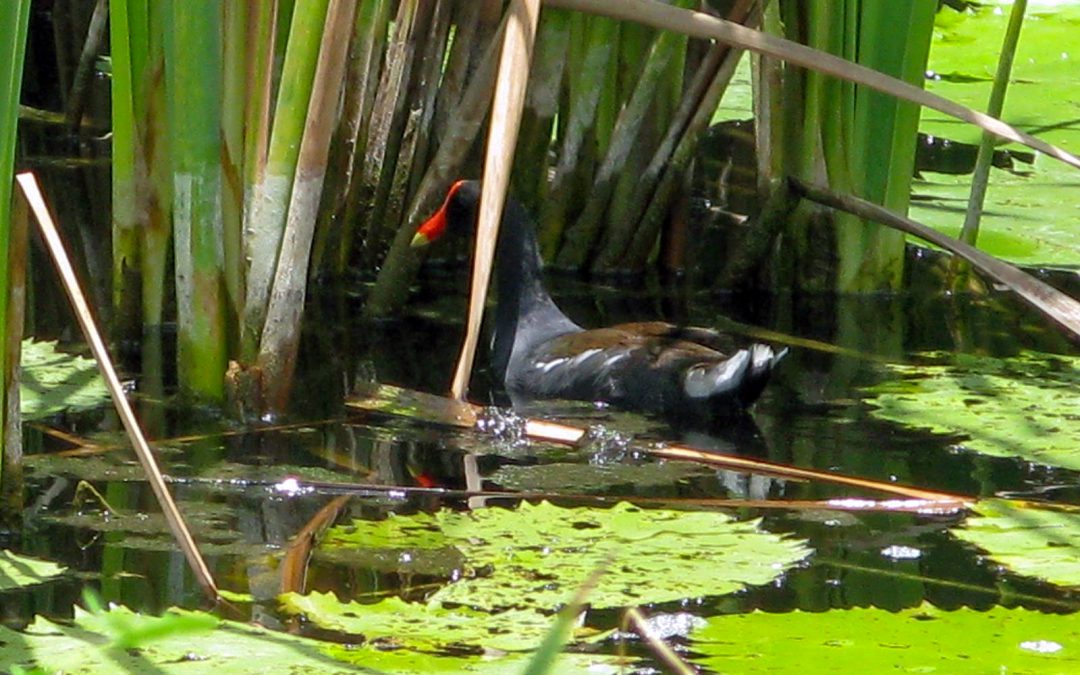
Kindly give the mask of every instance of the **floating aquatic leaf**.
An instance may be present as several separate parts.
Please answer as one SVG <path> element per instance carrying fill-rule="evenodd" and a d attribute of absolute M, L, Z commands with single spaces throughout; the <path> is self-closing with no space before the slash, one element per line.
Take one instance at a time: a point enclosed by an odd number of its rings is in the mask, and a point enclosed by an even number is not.
<path fill-rule="evenodd" d="M 287 612 L 304 615 L 305 619 L 323 628 L 350 635 L 382 650 L 392 650 L 398 654 L 476 654 L 472 659 L 444 660 L 447 672 L 489 672 L 498 673 L 522 671 L 531 651 L 537 647 L 556 619 L 536 611 L 523 610 L 489 613 L 462 607 L 447 609 L 435 603 L 410 603 L 397 598 L 389 598 L 373 604 L 342 603 L 332 594 L 315 592 L 308 595 L 291 593 L 281 596 L 282 607 Z M 562 654 L 555 673 L 616 673 L 627 660 L 600 654 Z M 580 629 L 575 636 L 578 640 L 602 637 L 605 633 Z M 437 660 L 422 666 L 428 669 L 437 668 L 441 663 Z"/>
<path fill-rule="evenodd" d="M 555 618 L 530 609 L 491 613 L 462 608 L 448 609 L 433 603 L 426 604 L 406 602 L 398 598 L 389 598 L 373 604 L 342 603 L 332 594 L 315 592 L 308 595 L 291 593 L 280 596 L 284 609 L 291 613 L 304 615 L 306 619 L 324 628 L 361 637 L 383 648 L 406 648 L 426 651 L 473 650 L 528 651 L 538 646 Z"/>
<path fill-rule="evenodd" d="M 968 609 L 946 611 L 927 604 L 895 613 L 877 608 L 772 614 L 761 612 L 714 617 L 692 634 L 691 648 L 702 656 L 695 660 L 710 672 L 760 673 L 810 675 L 816 673 L 878 673 L 891 672 L 920 673 L 1060 673 L 1080 671 L 1080 626 L 1074 617 L 998 607 L 985 612 Z"/>
<path fill-rule="evenodd" d="M 1019 574 L 1037 577 L 1059 585 L 1080 586 L 1080 511 L 1050 507 L 1040 508 L 1026 503 L 995 499 L 980 501 L 974 508 L 977 515 L 968 519 L 961 528 L 953 529 L 954 535 L 987 551 L 990 558 Z"/>
<path fill-rule="evenodd" d="M 458 538 L 472 573 L 435 593 L 433 600 L 466 604 L 481 608 L 522 607 L 554 609 L 563 604 L 596 568 L 607 565 L 607 570 L 587 600 L 592 607 L 619 607 L 730 593 L 750 584 L 766 584 L 810 552 L 803 543 L 760 531 L 757 521 L 741 523 L 721 513 L 642 509 L 624 502 L 610 509 L 562 508 L 543 501 L 535 505 L 523 502 L 517 510 L 491 508 L 464 513 L 444 511 L 437 515 L 446 534 Z"/>
<path fill-rule="evenodd" d="M 509 490 L 573 493 L 578 492 L 595 493 L 619 487 L 669 486 L 683 482 L 692 477 L 714 473 L 699 464 L 673 461 L 669 462 L 649 462 L 641 464 L 618 463 L 599 465 L 587 465 L 567 463 L 554 463 L 531 466 L 505 465 L 490 476 L 490 480 Z"/>
<path fill-rule="evenodd" d="M 0 591 L 3 591 L 43 583 L 62 573 L 64 568 L 54 563 L 18 555 L 10 551 L 0 549 Z"/>
<path fill-rule="evenodd" d="M 1080 177 L 1074 169 L 1040 156 L 1033 167 L 1022 166 L 1024 176 L 993 168 L 979 238 L 979 247 L 992 254 L 1020 264 L 1076 266 L 1080 247 L 1080 209 Z M 1080 53 L 1073 49 L 1080 13 L 1080 6 L 1063 2 L 1058 7 L 1029 9 L 1023 27 L 1002 119 L 1075 153 L 1080 149 L 1080 126 L 1074 102 L 1080 99 L 1080 80 L 1075 76 L 1080 65 Z M 928 68 L 939 76 L 928 80 L 926 89 L 978 110 L 986 109 L 1009 12 L 990 5 L 960 14 L 946 8 L 939 15 L 938 26 Z M 927 173 L 912 188 L 921 198 L 912 202 L 910 216 L 954 236 L 960 230 L 970 190 L 971 176 Z M 924 108 L 919 130 L 938 137 L 978 144 L 980 130 Z M 1047 101 L 1063 102 L 1059 105 L 1048 105 Z"/>
<path fill-rule="evenodd" d="M 92 360 L 58 351 L 56 341 L 40 342 L 28 339 L 22 343 L 20 389 L 20 410 L 24 419 L 40 419 L 67 410 L 83 410 L 97 407 L 108 401 L 108 393 L 98 372 L 96 363 Z"/>
<path fill-rule="evenodd" d="M 433 517 L 422 513 L 406 517 L 391 513 L 387 518 L 379 521 L 355 520 L 351 524 L 332 528 L 325 533 L 313 559 L 344 565 L 405 574 L 422 574 L 432 576 L 450 576 L 464 564 L 463 555 L 444 534 Z"/>
<path fill-rule="evenodd" d="M 74 623 L 57 624 L 39 617 L 22 632 L 0 626 L 0 671 L 8 672 L 17 669 L 83 674 L 113 672 L 146 672 L 200 675 L 242 674 L 263 675 L 268 672 L 301 673 L 355 673 L 358 667 L 365 672 L 410 673 L 500 673 L 520 671 L 529 656 L 513 655 L 497 660 L 480 655 L 469 657 L 446 656 L 407 650 L 386 651 L 369 646 L 339 645 L 280 633 L 195 612 L 172 610 L 164 618 L 138 616 L 125 608 L 112 608 L 105 617 L 76 609 Z M 560 673 L 617 673 L 612 657 L 568 654 L 560 664 Z M 108 624 L 119 622 L 154 638 L 131 649 L 121 649 L 115 646 L 116 633 Z M 180 619 L 185 630 L 167 630 Z M 193 623 L 204 628 L 196 633 L 189 629 Z"/>
<path fill-rule="evenodd" d="M 876 417 L 945 434 L 967 435 L 963 448 L 989 455 L 1021 458 L 1029 461 L 1080 470 L 1080 358 L 1029 352 L 1008 359 L 962 355 L 956 356 L 953 364 L 928 366 L 890 365 L 889 369 L 899 377 L 867 389 L 873 396 L 867 400 L 876 408 L 871 412 Z"/>
<path fill-rule="evenodd" d="M 44 515 L 44 519 L 53 524 L 95 532 L 123 534 L 116 543 L 126 549 L 146 551 L 176 551 L 175 539 L 163 514 L 159 512 L 148 512 L 114 507 L 111 511 L 87 509 L 81 512 L 68 512 Z M 221 554 L 257 555 L 264 554 L 269 550 L 267 544 L 256 541 L 235 528 L 236 505 L 212 500 L 197 501 L 192 500 L 184 503 L 184 516 L 204 553 Z"/>
<path fill-rule="evenodd" d="M 517 509 L 487 508 L 466 513 L 444 510 L 432 516 L 398 517 L 373 527 L 358 521 L 351 526 L 358 540 L 365 541 L 362 532 L 372 531 L 372 541 L 391 541 L 394 548 L 409 547 L 410 536 L 417 535 L 422 546 L 442 542 L 455 546 L 466 559 L 467 573 L 434 594 L 432 602 L 456 603 L 489 610 L 512 608 L 552 611 L 562 605 L 596 568 L 611 564 L 588 600 L 593 607 L 617 607 L 729 593 L 749 584 L 766 584 L 810 552 L 803 543 L 760 531 L 757 522 L 739 522 L 721 513 L 642 509 L 623 502 L 610 509 L 563 508 L 544 502 L 537 504 L 522 503 Z M 342 541 L 333 530 L 328 535 L 329 541 Z M 438 525 L 442 539 L 435 535 L 431 524 Z"/>
<path fill-rule="evenodd" d="M 363 520 L 354 520 L 351 524 L 330 528 L 323 537 L 320 547 L 331 548 L 361 546 L 367 548 L 399 548 L 406 546 L 411 549 L 440 549 L 453 544 L 442 531 L 435 517 L 426 513 L 418 513 L 406 516 L 390 513 L 385 519 L 377 521 Z"/>

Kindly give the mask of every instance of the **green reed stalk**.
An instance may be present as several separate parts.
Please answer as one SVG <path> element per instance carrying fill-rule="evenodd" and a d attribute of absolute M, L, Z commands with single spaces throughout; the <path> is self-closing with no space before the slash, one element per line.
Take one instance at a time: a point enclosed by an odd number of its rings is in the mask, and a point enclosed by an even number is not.
<path fill-rule="evenodd" d="M 258 353 L 258 343 L 264 327 L 271 290 L 287 216 L 318 55 L 328 0 L 297 0 L 293 10 L 267 152 L 265 170 L 252 188 L 251 208 L 245 211 L 245 254 L 249 262 L 241 328 L 241 355 L 245 362 L 253 363 Z"/>
<path fill-rule="evenodd" d="M 408 297 L 409 286 L 423 260 L 410 246 L 416 227 L 438 207 L 452 181 L 460 177 L 470 150 L 474 146 L 491 101 L 491 92 L 495 82 L 500 50 L 507 22 L 505 18 L 489 43 L 450 118 L 450 123 L 412 201 L 406 217 L 396 234 L 379 270 L 376 282 L 368 298 L 365 313 L 373 317 L 385 316 L 399 310 Z"/>
<path fill-rule="evenodd" d="M 10 228 L 6 224 L 0 225 L 0 229 L 8 229 L 6 264 L 0 280 L 0 292 L 4 293 L 6 301 L 5 313 L 0 316 L 0 344 L 0 382 L 4 386 L 0 391 L 0 524 L 12 527 L 21 522 L 25 490 L 22 478 L 22 465 L 23 449 L 21 430 L 19 368 L 27 302 L 27 280 L 29 211 L 27 201 L 20 192 L 11 203 Z"/>
<path fill-rule="evenodd" d="M 578 65 L 570 71 L 568 80 L 569 100 L 564 106 L 566 121 L 561 123 L 559 153 L 548 195 L 540 214 L 540 245 L 546 257 L 552 258 L 558 250 L 560 257 L 564 248 L 560 248 L 574 191 L 574 179 L 587 152 L 586 147 L 590 130 L 595 126 L 597 111 L 606 81 L 609 77 L 611 62 L 617 58 L 619 22 L 606 18 L 575 15 L 571 18 L 569 63 Z M 573 265 L 572 258 L 564 264 Z"/>
<path fill-rule="evenodd" d="M 653 157 L 645 171 L 645 175 L 660 175 L 654 190 L 642 192 L 651 195 L 619 267 L 624 270 L 639 270 L 644 267 L 656 245 L 663 221 L 671 210 L 671 206 L 689 168 L 700 137 L 704 134 L 714 112 L 729 84 L 741 56 L 740 50 L 726 46 L 724 58 L 683 130 L 668 160 L 661 164 L 662 153 L 658 151 Z"/>
<path fill-rule="evenodd" d="M 144 60 L 133 53 L 138 49 L 136 34 L 144 35 L 146 27 L 131 19 L 144 0 L 112 0 L 109 5 L 112 76 L 111 84 L 112 138 L 112 301 L 116 332 L 123 336 L 134 337 L 139 322 L 141 297 L 139 273 L 140 269 L 140 222 L 138 201 L 139 189 L 137 164 L 139 131 L 135 107 L 136 63 Z"/>
<path fill-rule="evenodd" d="M 247 51 L 245 58 L 246 94 L 242 168 L 243 172 L 243 211 L 246 215 L 254 209 L 255 187 L 262 182 L 265 173 L 267 149 L 269 138 L 273 59 L 279 3 L 275 0 L 250 3 L 245 40 Z"/>
<path fill-rule="evenodd" d="M 228 325 L 234 326 L 244 299 L 242 232 L 244 199 L 243 188 L 244 135 L 248 87 L 247 57 L 248 53 L 247 36 L 252 4 L 244 0 L 225 0 L 223 10 L 224 51 L 222 64 L 224 73 L 223 88 L 222 131 L 223 153 L 221 158 L 224 181 L 222 206 L 224 272 Z M 235 341 L 230 339 L 230 345 L 235 347 Z"/>
<path fill-rule="evenodd" d="M 143 0 L 138 1 L 146 3 L 148 27 L 147 56 L 137 88 L 137 109 L 141 122 L 139 169 L 143 175 L 149 174 L 149 181 L 137 181 L 138 189 L 148 191 L 141 196 L 145 217 L 141 234 L 141 252 L 142 321 L 144 328 L 160 326 L 164 321 L 164 307 L 167 297 L 168 261 L 171 248 L 172 222 L 172 167 L 170 162 L 165 73 L 164 37 L 170 22 L 170 7 L 168 3 Z"/>
<path fill-rule="evenodd" d="M 0 266 L 0 384 L 0 484 L 3 496 L 0 512 L 17 513 L 18 504 L 9 499 L 21 494 L 18 477 L 21 458 L 21 438 L 19 421 L 18 370 L 21 327 L 9 320 L 9 313 L 18 299 L 9 296 L 18 288 L 9 256 L 19 245 L 11 239 L 18 234 L 12 224 L 12 192 L 19 105 L 30 5 L 30 0 L 15 0 L 0 3 Z"/>
<path fill-rule="evenodd" d="M 469 77 L 478 59 L 482 57 L 485 45 L 480 41 L 489 39 L 484 13 L 486 9 L 483 2 L 458 3 L 454 7 L 452 40 L 446 61 L 438 96 L 433 124 L 435 138 L 440 139 L 445 136 L 455 107 L 460 100 Z"/>
<path fill-rule="evenodd" d="M 541 14 L 520 132 L 512 177 L 512 193 L 532 212 L 538 212 L 546 190 L 549 149 L 554 120 L 558 111 L 567 57 L 570 23 L 570 13 L 564 10 L 545 8 Z"/>
<path fill-rule="evenodd" d="M 342 117 L 332 144 L 327 177 L 322 200 L 311 269 L 314 274 L 327 273 L 334 276 L 342 275 L 348 265 L 356 223 L 354 218 L 358 180 L 356 173 L 366 142 L 368 124 L 379 79 L 379 68 L 389 23 L 390 0 L 371 0 L 360 4 L 357 10 L 352 47 L 347 68 Z"/>
<path fill-rule="evenodd" d="M 783 144 L 773 146 L 773 151 L 784 153 L 786 169 L 807 180 L 829 183 L 833 190 L 855 193 L 899 211 L 906 211 L 915 147 L 919 108 L 862 86 L 856 87 L 817 73 L 784 66 Z M 856 61 L 862 65 L 917 85 L 922 81 L 937 2 L 930 0 L 897 3 L 835 2 L 831 0 L 790 0 L 779 3 L 785 31 L 792 37 L 804 36 L 809 46 Z M 777 284 L 825 291 L 858 292 L 899 287 L 903 269 L 904 241 L 902 235 L 844 214 L 833 218 L 811 209 L 800 209 L 784 236 L 788 265 Z"/>
<path fill-rule="evenodd" d="M 174 196 L 173 207 L 175 270 L 178 328 L 178 371 L 181 387 L 190 394 L 210 400 L 222 400 L 224 396 L 224 376 L 227 359 L 227 334 L 223 275 L 222 208 L 223 191 L 222 170 L 222 39 L 220 21 L 220 4 L 215 0 L 186 0 L 172 3 L 172 32 L 167 34 L 166 61 L 170 102 L 170 128 L 173 141 Z"/>
<path fill-rule="evenodd" d="M 231 152 L 227 163 L 239 161 L 241 176 L 240 242 L 242 255 L 247 255 L 251 240 L 247 227 L 256 209 L 256 201 L 266 177 L 267 153 L 270 140 L 271 110 L 279 12 L 283 11 L 282 3 L 277 0 L 268 0 L 261 2 L 247 2 L 243 85 L 230 78 L 226 83 L 226 101 L 234 105 L 232 87 L 241 87 L 244 94 L 242 156 L 239 160 L 232 158 Z M 253 358 L 258 332 L 245 329 L 245 309 L 247 301 L 247 273 L 250 263 L 245 259 L 233 273 L 239 278 L 230 282 L 240 294 L 234 297 L 235 322 L 230 339 L 233 356 L 239 355 L 250 363 Z M 257 401 L 229 401 L 241 407 L 251 406 Z M 234 398 L 245 398 L 238 391 L 249 387 L 236 384 Z M 226 133 L 226 143 L 234 143 Z M 252 398 L 260 398 L 259 394 L 252 394 Z"/>
<path fill-rule="evenodd" d="M 404 122 L 385 205 L 381 212 L 380 222 L 386 231 L 385 241 L 389 244 L 402 219 L 409 195 L 414 191 L 422 177 L 427 161 L 434 107 L 444 63 L 450 28 L 451 0 L 437 0 L 422 21 L 425 31 L 415 35 L 414 57 L 415 63 L 405 99 Z"/>
<path fill-rule="evenodd" d="M 853 127 L 851 131 L 849 160 L 855 194 L 900 213 L 906 213 L 909 199 L 920 110 L 918 106 L 863 87 L 855 87 Z M 918 86 L 923 82 L 937 5 L 933 0 L 916 0 L 912 2 L 858 3 L 858 36 L 856 57 L 858 63 Z M 883 287 L 896 288 L 901 284 L 903 270 L 904 240 L 902 235 L 866 222 L 839 227 L 837 234 L 840 264 L 837 274 L 837 291 L 864 291 Z"/>
<path fill-rule="evenodd" d="M 1016 50 L 1026 10 L 1027 0 L 1014 0 L 1000 55 L 989 102 L 986 113 L 994 117 L 1000 117 L 1002 112 Z M 985 132 L 982 136 L 972 180 L 972 187 L 965 219 L 959 239 L 967 244 L 975 245 L 978 235 L 979 225 L 988 184 L 995 143 L 995 137 Z"/>
<path fill-rule="evenodd" d="M 355 210 L 358 226 L 364 230 L 363 263 L 372 266 L 383 254 L 386 246 L 395 231 L 392 225 L 384 227 L 382 218 L 388 199 L 406 119 L 406 104 L 409 98 L 409 84 L 414 62 L 414 54 L 419 51 L 419 33 L 432 9 L 432 5 L 414 0 L 404 0 L 399 4 L 392 36 L 389 41 L 369 123 L 368 136 L 357 188 Z"/>
<path fill-rule="evenodd" d="M 972 178 L 971 190 L 964 222 L 958 239 L 974 247 L 978 237 L 980 222 L 989 181 L 996 138 L 984 131 L 981 139 Z M 1000 118 L 1027 5 L 1027 0 L 1015 0 L 1006 30 L 986 114 Z M 964 291 L 971 287 L 971 265 L 955 255 L 950 261 L 951 285 L 954 291 Z"/>
<path fill-rule="evenodd" d="M 811 177 L 820 182 L 827 182 L 839 191 L 848 192 L 852 190 L 849 160 L 851 144 L 851 125 L 842 128 L 844 118 L 850 121 L 854 103 L 852 98 L 845 99 L 838 95 L 838 82 L 817 71 L 788 71 L 788 77 L 802 88 L 801 107 L 786 114 L 790 134 L 799 139 L 793 147 L 801 149 L 788 159 L 788 165 L 797 175 Z M 804 226 L 786 240 L 797 251 L 796 255 L 805 260 L 813 260 L 814 264 L 804 264 L 798 272 L 800 284 L 820 289 L 831 289 L 835 282 L 836 270 L 832 260 L 835 247 L 832 242 L 846 229 L 863 227 L 859 221 L 846 213 L 833 214 L 828 233 Z M 828 0 L 808 0 L 802 4 L 801 15 L 806 25 L 808 46 L 834 54 L 853 55 L 847 43 L 854 44 L 854 33 L 850 33 L 849 15 L 857 14 L 857 8 L 853 2 L 833 3 Z M 797 126 L 791 123 L 800 117 L 801 121 Z M 829 240 L 829 245 L 822 245 L 823 239 Z"/>
<path fill-rule="evenodd" d="M 685 50 L 686 38 L 674 32 L 666 31 L 657 34 L 647 52 L 646 60 L 629 100 L 619 114 L 607 153 L 595 175 L 585 208 L 575 223 L 566 230 L 563 246 L 567 253 L 560 256 L 560 262 L 575 268 L 583 266 L 593 250 L 602 230 L 602 221 L 620 173 L 627 161 L 641 133 L 664 76 L 670 74 L 668 67 L 679 51 Z M 616 255 L 621 256 L 633 232 L 608 230 L 606 234 L 605 252 L 618 251 Z M 613 267 L 616 262 L 602 255 L 603 260 L 598 261 L 598 269 Z"/>
<path fill-rule="evenodd" d="M 326 15 L 322 42 L 298 159 L 296 175 L 291 193 L 287 220 L 260 345 L 259 362 L 265 399 L 272 410 L 283 411 L 286 405 L 299 348 L 300 326 L 305 298 L 308 268 L 318 208 L 327 167 L 330 143 L 337 111 L 356 4 L 350 0 L 330 0 Z"/>

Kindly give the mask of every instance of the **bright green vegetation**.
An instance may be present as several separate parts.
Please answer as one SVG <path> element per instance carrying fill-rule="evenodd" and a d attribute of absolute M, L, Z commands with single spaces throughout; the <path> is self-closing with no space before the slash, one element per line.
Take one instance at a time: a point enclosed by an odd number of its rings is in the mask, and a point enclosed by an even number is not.
<path fill-rule="evenodd" d="M 21 413 L 24 419 L 40 419 L 62 411 L 75 411 L 96 408 L 109 400 L 109 396 L 94 360 L 56 350 L 56 342 L 40 342 L 28 339 L 23 342 L 20 387 Z"/>
<path fill-rule="evenodd" d="M 974 452 L 1001 457 L 1018 457 L 1032 462 L 1080 470 L 1080 399 L 1076 394 L 1080 385 L 1080 358 L 1030 352 L 1025 353 L 1006 359 L 958 354 L 946 365 L 890 365 L 889 369 L 900 377 L 868 389 L 874 416 L 942 434 L 959 434 L 958 445 Z M 931 354 L 930 359 L 951 358 L 943 354 Z"/>
<path fill-rule="evenodd" d="M 410 573 L 437 573 L 430 561 L 451 559 L 450 550 L 458 553 L 453 581 L 446 582 L 422 603 L 390 598 L 371 604 L 339 601 L 333 594 L 283 595 L 283 608 L 327 629 L 419 652 L 446 651 L 454 647 L 519 652 L 535 649 L 553 625 L 553 611 L 568 601 L 577 587 L 599 568 L 603 573 L 586 600 L 592 608 L 612 608 L 731 593 L 748 584 L 765 584 L 810 553 L 802 542 L 761 532 L 756 522 L 740 522 L 720 513 L 640 509 L 624 502 L 610 509 L 562 508 L 543 502 L 535 505 L 523 502 L 517 509 L 489 508 L 464 513 L 442 509 L 434 514 L 394 515 L 379 521 L 354 520 L 350 525 L 329 529 L 320 547 L 335 554 L 337 560 L 370 560 L 375 550 Z M 572 641 L 594 641 L 604 636 L 594 630 L 577 629 Z"/>
<path fill-rule="evenodd" d="M 224 373 L 227 363 L 226 299 L 224 295 L 224 225 L 222 205 L 226 177 L 221 164 L 223 80 L 220 67 L 222 55 L 221 4 L 212 0 L 172 3 L 171 31 L 165 34 L 165 67 L 169 105 L 168 122 L 173 178 L 173 246 L 176 259 L 176 288 L 178 331 L 177 362 L 186 390 L 206 400 L 224 400 Z"/>
<path fill-rule="evenodd" d="M 290 199 L 318 204 L 321 177 L 314 190 L 296 178 L 304 150 L 324 162 L 329 133 L 310 120 L 307 112 L 326 100 L 338 101 L 335 87 L 315 87 L 317 61 L 344 50 L 342 41 L 323 40 L 324 23 L 345 28 L 337 32 L 347 37 L 353 3 L 335 4 L 337 15 L 328 17 L 328 0 L 290 4 L 278 14 L 272 4 L 210 1 L 184 2 L 121 0 L 110 4 L 114 149 L 113 178 L 113 303 L 121 319 L 116 332 L 129 337 L 171 319 L 162 313 L 168 297 L 167 276 L 171 259 L 178 331 L 178 372 L 182 390 L 200 399 L 223 402 L 226 392 L 225 371 L 229 358 L 253 369 L 266 320 L 275 325 L 299 323 L 310 243 L 281 263 L 289 269 L 277 271 L 288 214 L 304 222 L 313 221 L 314 210 L 302 211 Z M 258 410 L 286 399 L 291 379 L 275 372 L 263 382 L 257 373 L 245 375 L 234 391 L 243 391 L 240 403 Z M 271 292 L 283 294 L 297 307 L 295 320 L 267 320 Z M 295 340 L 275 333 L 275 349 L 288 364 L 295 358 Z M 283 71 L 275 74 L 272 66 L 274 50 L 283 49 Z M 325 72 L 323 81 L 340 82 L 340 73 Z M 321 146 L 310 137 L 322 130 Z M 293 191 L 294 178 L 303 189 Z"/>
<path fill-rule="evenodd" d="M 1080 234 L 1076 205 L 1080 200 L 1080 177 L 1077 172 L 1039 155 L 1032 166 L 1017 161 L 1013 171 L 993 168 L 978 243 L 988 253 L 1019 264 L 1076 267 L 1080 262 Z M 1080 56 L 1070 48 L 1080 16 L 1080 6 L 1066 3 L 1049 9 L 1032 5 L 1022 30 L 1002 119 L 1073 152 L 1080 150 L 1080 126 L 1076 122 L 1075 108 L 1068 103 L 1080 96 L 1076 74 L 1080 65 Z M 1002 36 L 1009 14 L 992 5 L 967 15 L 945 9 L 937 16 L 938 35 L 931 50 L 929 67 L 938 77 L 927 82 L 927 89 L 977 109 L 984 109 L 990 93 Z M 921 198 L 912 202 L 911 216 L 951 235 L 960 231 L 972 176 L 926 172 L 913 184 L 913 192 Z M 978 143 L 979 131 L 931 111 L 924 111 L 919 129 L 925 133 L 956 141 Z"/>
<path fill-rule="evenodd" d="M 77 608 L 74 625 L 64 625 L 40 617 L 22 633 L 0 626 L 0 638 L 6 645 L 0 656 L 0 667 L 40 668 L 46 672 L 98 673 L 115 671 L 212 674 L 231 673 L 258 675 L 267 672 L 268 663 L 280 672 L 352 673 L 359 666 L 385 672 L 467 672 L 464 660 L 381 651 L 371 647 L 349 648 L 275 632 L 245 624 L 220 620 L 209 615 L 175 610 L 161 617 L 141 616 L 123 608 L 110 609 L 107 613 L 91 614 Z"/>
<path fill-rule="evenodd" d="M 764 78 L 775 78 L 783 86 L 772 86 L 756 111 L 759 125 L 766 119 L 769 148 L 760 148 L 770 179 L 790 175 L 828 186 L 835 191 L 856 195 L 904 214 L 907 208 L 919 110 L 915 105 L 817 73 L 765 61 Z M 914 84 L 921 84 L 937 5 L 927 0 L 897 3 L 871 3 L 792 0 L 775 4 L 766 13 L 766 27 L 791 39 L 804 39 L 807 44 Z M 899 288 L 903 271 L 904 237 L 899 233 L 845 214 L 826 214 L 802 208 L 790 217 L 782 235 L 785 258 L 776 263 L 780 280 L 775 287 L 852 292 Z"/>
<path fill-rule="evenodd" d="M 526 652 L 535 649 L 551 626 L 554 617 L 532 610 L 524 609 L 492 613 L 464 608 L 449 609 L 437 604 L 414 603 L 392 598 L 375 603 L 340 602 L 334 595 L 315 592 L 308 595 L 287 594 L 281 598 L 284 611 L 302 616 L 320 627 L 419 652 L 448 652 L 456 646 L 513 652 Z"/>
<path fill-rule="evenodd" d="M 962 527 L 953 530 L 954 535 L 983 549 L 991 559 L 1018 574 L 1034 577 L 1067 587 L 1080 586 L 1080 568 L 1077 564 L 1076 553 L 1080 545 L 1080 513 L 1073 508 L 1063 507 L 1059 510 L 1051 507 L 997 499 L 982 501 L 974 507 L 975 515 L 967 520 Z"/>
<path fill-rule="evenodd" d="M 397 548 L 408 548 L 413 540 L 422 548 L 453 546 L 462 552 L 468 571 L 462 578 L 440 589 L 430 601 L 461 604 L 494 610 L 512 607 L 551 611 L 567 601 L 577 587 L 597 568 L 611 566 L 589 598 L 592 607 L 617 607 L 733 592 L 746 584 L 764 584 L 809 553 L 802 543 L 761 532 L 755 522 L 739 522 L 721 513 L 640 509 L 624 502 L 610 509 L 564 509 L 543 501 L 535 505 L 524 503 L 516 510 L 492 508 L 466 513 L 443 510 L 432 516 L 397 517 L 378 522 L 356 521 L 346 530 L 330 530 L 325 546 L 332 548 L 348 544 L 365 546 L 371 532 L 375 541 L 393 539 Z M 539 586 L 530 580 L 538 575 L 556 575 Z"/>
<path fill-rule="evenodd" d="M 1080 667 L 1080 652 L 1076 650 L 1080 629 L 1073 617 L 997 607 L 985 612 L 968 609 L 948 611 L 927 604 L 895 613 L 879 609 L 834 610 L 824 613 L 798 611 L 782 614 L 754 613 L 714 617 L 692 634 L 692 650 L 702 655 L 695 661 L 712 672 L 770 673 L 902 672 L 919 673 L 1073 672 Z"/>
<path fill-rule="evenodd" d="M 0 549 L 0 592 L 47 582 L 64 572 L 64 568 L 51 562 L 18 555 L 7 550 Z"/>

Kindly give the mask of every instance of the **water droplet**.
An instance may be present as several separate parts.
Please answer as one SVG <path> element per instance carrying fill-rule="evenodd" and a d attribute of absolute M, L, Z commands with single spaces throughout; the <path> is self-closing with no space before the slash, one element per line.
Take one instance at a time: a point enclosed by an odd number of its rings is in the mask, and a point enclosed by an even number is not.
<path fill-rule="evenodd" d="M 1036 640 L 1034 641 L 1025 641 L 1020 643 L 1019 648 L 1035 652 L 1048 654 L 1059 652 L 1064 648 L 1060 643 L 1047 640 Z"/>
<path fill-rule="evenodd" d="M 922 553 L 921 549 L 900 545 L 892 545 L 881 550 L 881 555 L 895 561 L 920 559 Z"/>
<path fill-rule="evenodd" d="M 495 407 L 484 407 L 477 416 L 475 428 L 491 437 L 503 449 L 521 449 L 527 447 L 526 426 L 527 420 L 510 409 Z"/>

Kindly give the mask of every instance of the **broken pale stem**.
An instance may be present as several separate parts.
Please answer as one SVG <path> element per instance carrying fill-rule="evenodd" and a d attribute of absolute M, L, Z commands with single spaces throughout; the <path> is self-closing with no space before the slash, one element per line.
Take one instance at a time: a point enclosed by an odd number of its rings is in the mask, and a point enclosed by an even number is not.
<path fill-rule="evenodd" d="M 504 206 L 510 171 L 519 128 L 541 0 L 513 0 L 508 10 L 508 24 L 504 39 L 486 151 L 471 287 L 469 311 L 465 339 L 457 365 L 451 389 L 451 396 L 459 400 L 465 397 L 474 359 L 501 215 Z"/>
<path fill-rule="evenodd" d="M 211 598 L 217 599 L 217 589 L 208 568 L 198 551 L 193 538 L 167 488 L 158 466 L 124 393 L 101 336 L 95 325 L 89 306 L 79 286 L 73 269 L 34 175 L 28 172 L 18 174 L 16 178 L 30 205 L 73 307 L 78 320 L 111 395 L 116 408 L 171 529 L 197 580 Z"/>

